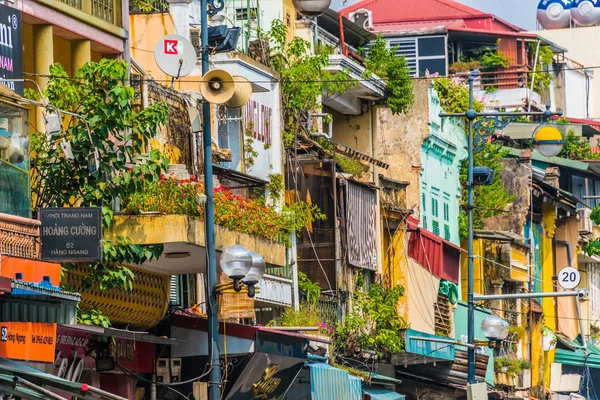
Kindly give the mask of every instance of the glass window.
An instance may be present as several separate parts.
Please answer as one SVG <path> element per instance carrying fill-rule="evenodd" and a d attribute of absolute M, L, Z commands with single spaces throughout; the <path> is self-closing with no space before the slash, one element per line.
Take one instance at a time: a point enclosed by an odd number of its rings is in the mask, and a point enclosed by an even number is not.
<path fill-rule="evenodd" d="M 31 217 L 31 202 L 29 172 L 30 168 L 29 147 L 29 132 L 26 124 L 27 118 L 27 110 L 4 103 L 0 103 L 0 212 L 23 217 Z"/>
<path fill-rule="evenodd" d="M 419 75 L 421 76 L 425 75 L 426 71 L 427 71 L 431 74 L 437 73 L 442 76 L 446 76 L 446 61 L 444 57 L 440 59 L 419 59 Z"/>
<path fill-rule="evenodd" d="M 229 109 L 225 107 L 220 107 L 219 110 L 220 117 L 218 123 L 218 144 L 220 149 L 231 149 L 232 162 L 223 162 L 220 164 L 227 168 L 239 171 L 241 170 L 242 148 L 242 142 L 241 135 L 242 135 L 241 124 L 242 120 L 241 109 Z"/>
<path fill-rule="evenodd" d="M 445 57 L 445 37 L 433 37 L 431 38 L 419 38 L 418 43 L 418 53 L 419 57 L 438 56 Z"/>

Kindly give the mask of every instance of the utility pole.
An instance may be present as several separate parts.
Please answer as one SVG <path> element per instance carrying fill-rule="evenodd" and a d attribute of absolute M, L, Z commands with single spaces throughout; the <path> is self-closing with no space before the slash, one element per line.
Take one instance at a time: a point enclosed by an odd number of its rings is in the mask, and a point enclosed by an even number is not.
<path fill-rule="evenodd" d="M 508 125 L 510 121 L 520 116 L 540 116 L 544 119 L 554 115 L 562 116 L 562 111 L 552 112 L 548 104 L 544 112 L 509 112 L 505 113 L 497 112 L 480 113 L 474 110 L 474 81 L 479 75 L 479 71 L 473 71 L 468 79 L 469 89 L 469 109 L 462 113 L 440 113 L 440 117 L 459 117 L 466 118 L 468 123 L 468 173 L 467 178 L 468 200 L 467 206 L 468 224 L 468 268 L 467 272 L 468 278 L 468 344 L 473 345 L 475 341 L 475 300 L 484 300 L 481 296 L 475 297 L 474 292 L 473 214 L 474 198 L 474 184 L 473 176 L 474 166 L 473 158 L 475 153 L 481 151 L 485 145 L 487 138 L 494 134 L 496 130 L 502 129 Z M 476 369 L 475 346 L 468 346 L 468 384 L 476 383 L 475 373 Z M 532 145 L 537 142 L 542 146 L 551 146 L 564 143 L 564 135 L 557 129 L 563 141 L 544 139 L 535 141 L 536 129 L 532 136 Z"/>
<path fill-rule="evenodd" d="M 207 300 L 208 336 L 210 371 L 208 386 L 210 400 L 219 400 L 221 396 L 221 381 L 220 352 L 218 340 L 218 307 L 216 293 L 217 277 L 215 240 L 214 217 L 213 175 L 212 156 L 211 109 L 210 103 L 203 101 L 203 134 L 204 156 L 204 180 L 206 200 L 204 207 L 205 225 L 205 249 L 207 253 L 207 271 L 208 287 Z M 204 76 L 209 70 L 208 31 L 208 23 L 209 3 L 211 7 L 211 13 L 220 11 L 214 7 L 213 0 L 201 0 L 201 52 L 202 72 Z M 220 10 L 224 7 L 222 1 Z"/>

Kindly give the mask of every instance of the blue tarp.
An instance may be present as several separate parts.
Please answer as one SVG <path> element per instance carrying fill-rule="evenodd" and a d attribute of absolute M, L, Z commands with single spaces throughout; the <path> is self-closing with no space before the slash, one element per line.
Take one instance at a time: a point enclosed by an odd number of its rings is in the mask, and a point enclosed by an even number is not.
<path fill-rule="evenodd" d="M 363 387 L 363 392 L 371 397 L 371 400 L 404 400 L 405 396 L 391 390 L 377 387 Z"/>

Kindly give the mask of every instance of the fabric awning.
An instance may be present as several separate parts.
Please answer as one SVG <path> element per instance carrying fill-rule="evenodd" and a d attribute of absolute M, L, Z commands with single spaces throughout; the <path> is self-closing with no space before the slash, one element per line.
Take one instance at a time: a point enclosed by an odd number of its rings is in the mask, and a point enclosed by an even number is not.
<path fill-rule="evenodd" d="M 367 387 L 363 386 L 362 390 L 364 394 L 370 396 L 370 400 L 404 400 L 405 396 L 403 395 L 388 389 L 376 387 Z"/>
<path fill-rule="evenodd" d="M 65 393 L 82 398 L 101 398 L 115 400 L 126 400 L 125 398 L 106 392 L 102 390 L 83 383 L 72 382 L 55 376 L 12 360 L 0 356 L 0 374 L 10 377 L 18 377 L 23 378 L 37 385 L 42 385 L 57 391 Z M 22 393 L 22 397 L 28 399 L 35 399 L 39 398 L 34 395 L 28 396 Z M 4 388 L 6 384 L 0 381 L 0 385 Z M 47 399 L 47 396 L 42 396 L 43 399 Z"/>
<path fill-rule="evenodd" d="M 554 362 L 562 364 L 580 367 L 585 366 L 591 368 L 600 369 L 600 349 L 589 342 L 587 344 L 587 348 L 583 349 L 582 345 L 581 334 L 575 340 L 571 341 L 559 334 L 556 334 L 558 344 L 556 350 Z"/>

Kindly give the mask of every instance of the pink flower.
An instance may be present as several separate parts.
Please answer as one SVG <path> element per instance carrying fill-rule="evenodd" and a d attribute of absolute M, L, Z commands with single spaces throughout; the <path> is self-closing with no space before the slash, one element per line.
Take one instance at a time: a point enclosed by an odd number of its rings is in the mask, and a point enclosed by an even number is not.
<path fill-rule="evenodd" d="M 331 327 L 328 328 L 329 332 L 333 332 L 333 328 Z"/>
<path fill-rule="evenodd" d="M 258 327 L 262 327 L 262 324 L 257 324 Z"/>

